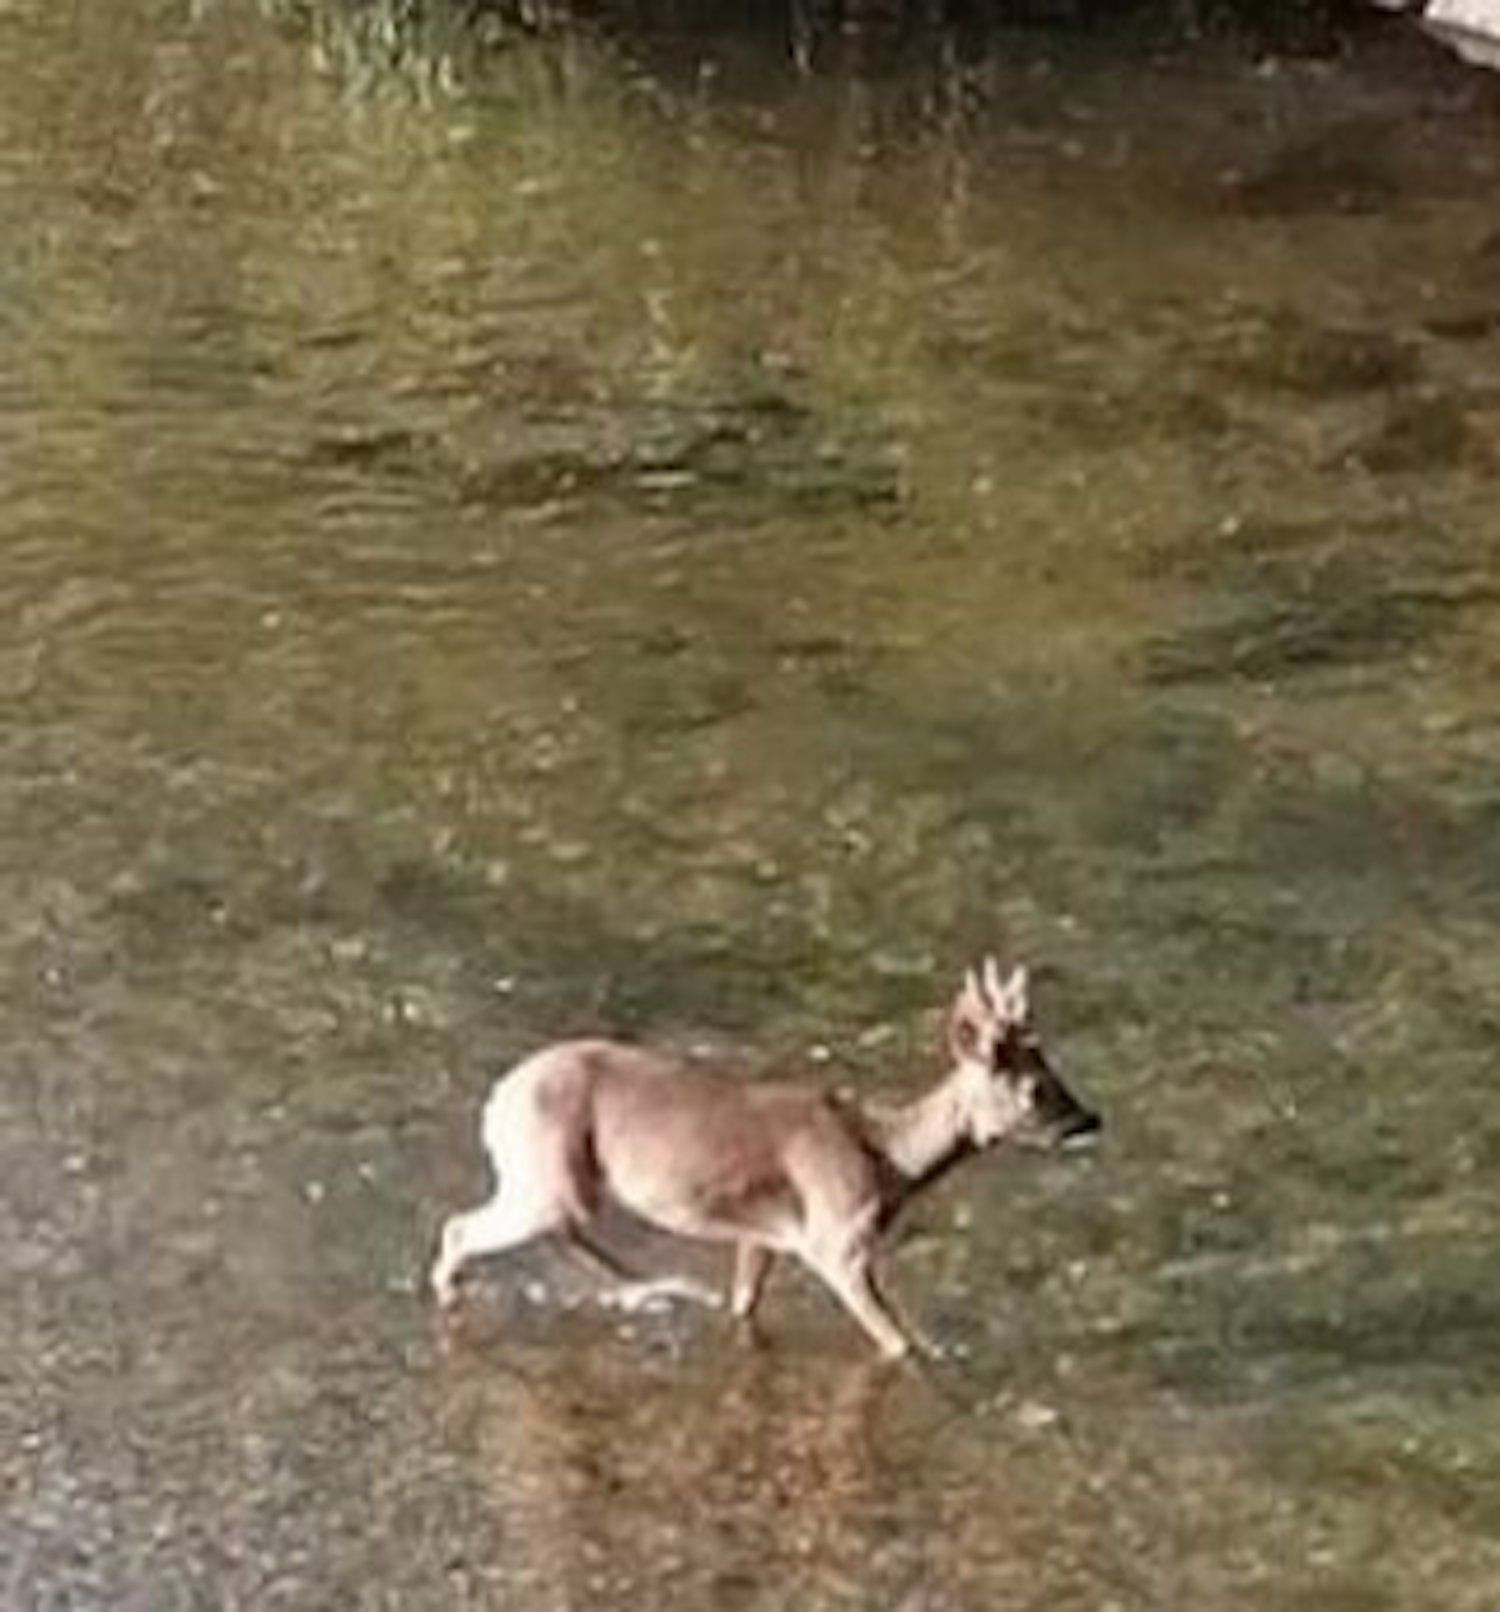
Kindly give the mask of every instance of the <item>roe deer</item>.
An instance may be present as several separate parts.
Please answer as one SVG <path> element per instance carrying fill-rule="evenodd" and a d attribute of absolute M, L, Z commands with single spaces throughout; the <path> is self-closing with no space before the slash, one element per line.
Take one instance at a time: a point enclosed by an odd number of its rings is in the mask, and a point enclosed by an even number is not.
<path fill-rule="evenodd" d="M 1050 1067 L 1031 1022 L 1026 971 L 1018 967 L 1004 980 L 993 958 L 968 974 L 947 1015 L 947 1040 L 953 1066 L 935 1087 L 905 1106 L 885 1113 L 795 1085 L 732 1081 L 659 1052 L 601 1040 L 564 1041 L 530 1056 L 497 1081 L 483 1111 L 482 1139 L 497 1179 L 490 1201 L 446 1220 L 430 1280 L 436 1299 L 445 1307 L 456 1301 L 458 1271 L 468 1261 L 552 1233 L 616 1275 L 629 1275 L 589 1238 L 587 1228 L 606 1196 L 658 1229 L 736 1245 L 730 1308 L 739 1319 L 751 1317 L 776 1254 L 795 1254 L 823 1280 L 888 1358 L 907 1354 L 915 1341 L 882 1298 L 871 1269 L 877 1238 L 909 1199 L 963 1158 L 1008 1138 L 1045 1147 L 1079 1143 L 1095 1136 L 1102 1121 L 1074 1097 Z"/>

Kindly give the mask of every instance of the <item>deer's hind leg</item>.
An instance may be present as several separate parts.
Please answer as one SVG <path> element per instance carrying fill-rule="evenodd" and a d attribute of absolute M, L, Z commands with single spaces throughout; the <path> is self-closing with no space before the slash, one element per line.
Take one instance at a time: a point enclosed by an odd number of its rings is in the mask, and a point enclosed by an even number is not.
<path fill-rule="evenodd" d="M 438 1255 L 429 1276 L 437 1302 L 446 1307 L 456 1302 L 458 1272 L 470 1259 L 505 1252 L 549 1233 L 562 1232 L 586 1219 L 595 1193 L 582 1153 L 565 1128 L 537 1125 L 531 1115 L 511 1113 L 512 1130 L 491 1124 L 493 1101 L 486 1115 L 484 1139 L 496 1182 L 491 1199 L 477 1208 L 451 1217 L 443 1227 Z"/>
<path fill-rule="evenodd" d="M 566 1202 L 552 1195 L 526 1189 L 525 1183 L 500 1183 L 492 1199 L 478 1208 L 450 1217 L 443 1227 L 438 1255 L 432 1267 L 429 1280 L 437 1303 L 446 1308 L 457 1302 L 457 1278 L 462 1267 L 471 1259 L 502 1252 L 564 1227 L 569 1219 Z"/>

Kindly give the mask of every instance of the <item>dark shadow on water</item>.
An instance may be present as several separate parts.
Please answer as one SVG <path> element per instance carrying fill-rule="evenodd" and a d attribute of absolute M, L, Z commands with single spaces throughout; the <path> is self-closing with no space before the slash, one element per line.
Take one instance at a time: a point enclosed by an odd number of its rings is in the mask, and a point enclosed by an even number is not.
<path fill-rule="evenodd" d="M 784 79 L 829 78 L 905 86 L 925 112 L 942 106 L 961 116 L 995 93 L 986 68 L 1000 60 L 1046 75 L 1056 59 L 1107 62 L 1224 43 L 1247 55 L 1300 62 L 1334 61 L 1387 23 L 1369 7 L 1346 0 L 1316 0 L 1291 6 L 1279 0 L 760 0 L 730 8 L 712 0 L 431 0 L 415 6 L 320 0 L 311 5 L 262 0 L 273 13 L 304 23 L 309 17 L 362 67 L 432 78 L 422 63 L 443 62 L 445 74 L 469 69 L 525 40 L 582 38 L 616 50 L 653 91 L 697 99 L 709 84 L 718 97 L 760 99 Z M 1242 205 L 1282 211 L 1358 193 L 1377 169 L 1366 152 L 1339 159 L 1321 146 L 1284 181 L 1279 170 L 1253 176 L 1243 187 Z"/>

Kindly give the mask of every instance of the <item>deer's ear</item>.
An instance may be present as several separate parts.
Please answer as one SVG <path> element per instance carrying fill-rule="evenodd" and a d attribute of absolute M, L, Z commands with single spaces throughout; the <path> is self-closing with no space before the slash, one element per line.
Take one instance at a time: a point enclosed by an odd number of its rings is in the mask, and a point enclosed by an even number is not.
<path fill-rule="evenodd" d="M 979 972 L 971 968 L 965 972 L 963 985 L 953 1004 L 954 1014 L 962 1013 L 976 1022 L 983 1022 L 993 1011 Z"/>
<path fill-rule="evenodd" d="M 957 1060 L 962 1061 L 973 1056 L 979 1045 L 984 1027 L 992 1017 L 977 975 L 971 970 L 966 974 L 964 986 L 952 1003 L 947 1018 L 947 1037 L 950 1051 Z"/>
<path fill-rule="evenodd" d="M 957 1062 L 966 1062 L 974 1057 L 979 1042 L 980 1026 L 973 1016 L 965 1012 L 961 999 L 950 1010 L 947 1022 L 947 1036 L 949 1051 Z"/>
<path fill-rule="evenodd" d="M 995 957 L 986 957 L 984 965 L 984 992 L 994 1014 L 1003 1022 L 1013 1024 L 1025 1022 L 1029 1013 L 1029 976 L 1025 965 L 1018 965 L 1004 978 Z"/>

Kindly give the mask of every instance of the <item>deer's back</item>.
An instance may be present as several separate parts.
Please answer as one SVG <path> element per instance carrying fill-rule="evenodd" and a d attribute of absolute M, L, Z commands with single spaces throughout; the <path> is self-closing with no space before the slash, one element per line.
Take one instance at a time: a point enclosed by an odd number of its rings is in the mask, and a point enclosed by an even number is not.
<path fill-rule="evenodd" d="M 587 1127 L 589 1151 L 603 1188 L 627 1208 L 658 1225 L 699 1236 L 757 1235 L 772 1243 L 792 1242 L 805 1222 L 810 1204 L 842 1214 L 856 1211 L 876 1190 L 875 1168 L 848 1113 L 815 1089 L 792 1084 L 735 1079 L 647 1050 L 599 1041 L 554 1050 L 535 1093 L 542 1105 L 577 1114 Z"/>

